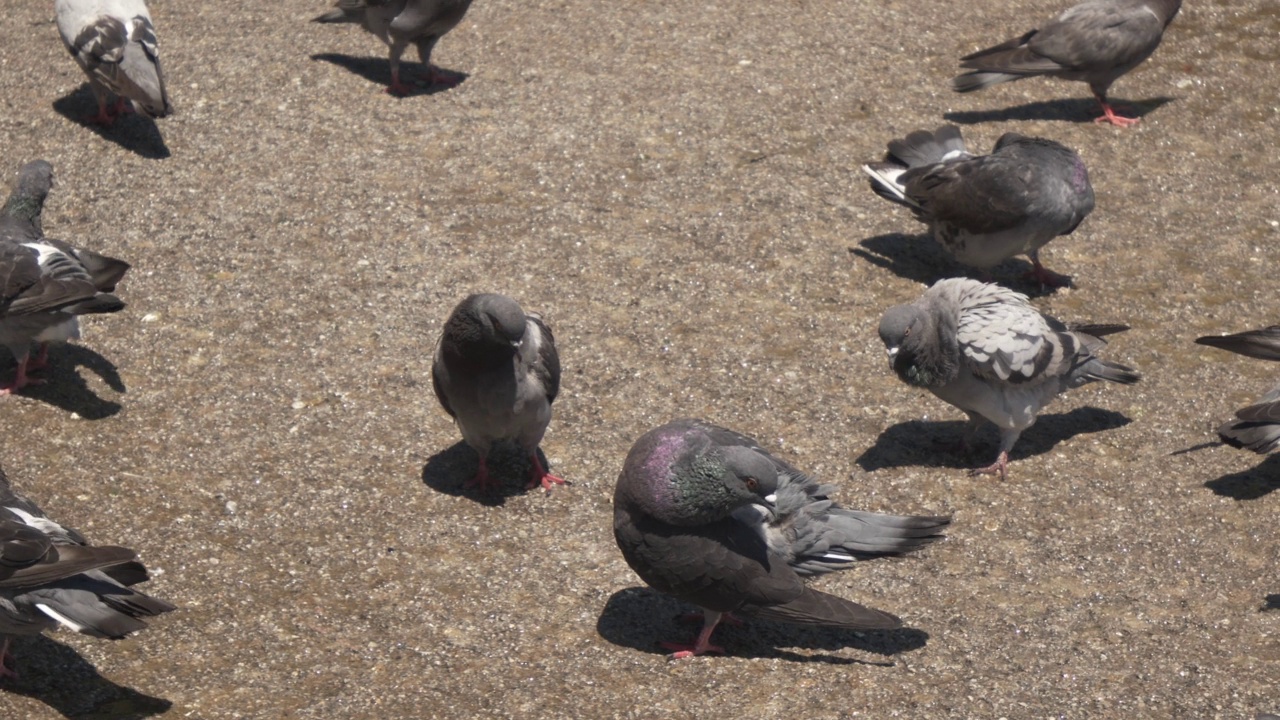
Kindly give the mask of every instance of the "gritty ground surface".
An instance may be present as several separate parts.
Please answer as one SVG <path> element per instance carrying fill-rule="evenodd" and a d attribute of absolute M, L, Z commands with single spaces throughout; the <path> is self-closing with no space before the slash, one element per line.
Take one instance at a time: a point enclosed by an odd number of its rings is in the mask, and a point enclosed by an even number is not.
<path fill-rule="evenodd" d="M 94 108 L 82 75 L 59 42 L 48 2 L 9 8 L 0 58 L 4 179 L 34 157 L 52 160 L 58 181 L 46 211 L 45 232 L 135 263 L 121 290 L 127 311 L 87 321 L 82 343 L 55 352 L 51 383 L 0 401 L 3 463 L 16 487 L 98 543 L 134 546 L 156 575 L 144 588 L 181 606 L 139 635 L 113 644 L 63 632 L 15 643 L 20 680 L 0 683 L 0 716 L 17 718 L 778 717 L 1062 717 L 1243 718 L 1280 707 L 1280 608 L 1280 462 L 1213 444 L 1212 428 L 1276 383 L 1279 367 L 1191 344 L 1193 337 L 1278 323 L 1273 249 L 1279 240 L 1280 7 L 1275 0 L 1189 2 L 1152 61 L 1117 83 L 1113 95 L 1146 115 L 1134 131 L 1095 126 L 1085 85 L 1031 80 L 959 97 L 947 88 L 958 56 L 1021 32 L 1061 8 L 1060 2 L 926 3 L 853 1 L 572 3 L 481 0 L 436 50 L 440 66 L 469 76 L 457 88 L 397 100 L 380 92 L 389 75 L 381 43 L 354 27 L 309 24 L 323 2 L 152 1 L 177 116 L 156 122 L 130 116 L 104 134 L 78 122 Z M 1048 245 L 1045 262 L 1078 285 L 1034 300 L 1061 319 L 1131 323 L 1105 353 L 1145 372 L 1138 386 L 1090 386 L 1059 399 L 1016 446 L 1008 482 L 964 474 L 994 453 L 994 432 L 968 457 L 952 451 L 963 415 L 890 374 L 874 328 L 884 307 L 915 298 L 934 279 L 960 273 L 905 212 L 872 195 L 858 169 L 892 138 L 951 120 L 983 151 L 1006 130 L 1051 137 L 1078 149 L 1090 167 L 1098 208 L 1076 234 Z M 668 663 L 655 642 L 692 636 L 678 603 L 642 587 L 612 543 L 610 496 L 625 451 L 645 429 L 686 414 L 738 428 L 840 488 L 840 501 L 864 509 L 955 514 L 950 540 L 908 560 L 875 562 L 818 582 L 821 588 L 904 616 L 910 630 L 862 634 L 756 622 L 716 633 L 728 656 Z M 442 321 L 459 298 L 477 289 L 509 293 L 552 323 L 566 372 L 544 453 L 571 487 L 523 493 L 519 460 L 504 463 L 512 489 L 499 503 L 460 492 L 476 461 L 430 392 L 429 361 Z M 994 272 L 1023 290 L 1020 259 Z"/>

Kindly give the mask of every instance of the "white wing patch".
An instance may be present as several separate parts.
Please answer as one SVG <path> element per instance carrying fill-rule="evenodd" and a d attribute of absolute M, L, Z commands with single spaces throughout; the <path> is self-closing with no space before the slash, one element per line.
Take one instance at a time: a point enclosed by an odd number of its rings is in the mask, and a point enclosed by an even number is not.
<path fill-rule="evenodd" d="M 64 615 L 54 610 L 46 604 L 41 603 L 37 603 L 36 606 L 39 610 L 51 618 L 65 626 L 77 632 L 83 632 L 85 627 L 73 621 Z"/>

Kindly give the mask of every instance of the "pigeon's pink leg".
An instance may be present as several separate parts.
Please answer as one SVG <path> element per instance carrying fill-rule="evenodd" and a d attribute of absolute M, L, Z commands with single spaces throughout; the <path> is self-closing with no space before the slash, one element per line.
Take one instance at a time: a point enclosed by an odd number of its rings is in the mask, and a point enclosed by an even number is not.
<path fill-rule="evenodd" d="M 993 464 L 982 468 L 975 469 L 970 471 L 970 475 L 998 474 L 1001 480 L 1007 480 L 1007 475 L 1008 455 L 1007 451 L 1001 451 Z"/>
<path fill-rule="evenodd" d="M 398 68 L 392 71 L 392 81 L 386 90 L 387 93 L 398 97 L 405 97 L 412 93 L 413 88 L 401 83 Z"/>
<path fill-rule="evenodd" d="M 479 467 L 475 475 L 471 478 L 464 482 L 464 487 L 477 489 L 484 494 L 501 488 L 501 483 L 493 479 L 489 474 L 486 461 L 484 456 L 480 456 L 479 463 Z"/>
<path fill-rule="evenodd" d="M 13 656 L 9 652 L 10 638 L 6 636 L 0 648 L 0 679 L 5 678 L 18 678 L 18 673 L 8 667 L 9 661 L 14 660 Z"/>
<path fill-rule="evenodd" d="M 1122 128 L 1126 128 L 1136 125 L 1141 122 L 1141 118 L 1134 118 L 1124 117 L 1116 114 L 1114 110 L 1107 102 L 1104 96 L 1099 95 L 1095 95 L 1103 111 L 1103 115 L 1094 120 L 1095 124 L 1109 123 Z"/>
<path fill-rule="evenodd" d="M 6 395 L 14 393 L 30 384 L 40 384 L 46 382 L 42 379 L 35 379 L 27 377 L 28 359 L 25 355 L 19 360 L 14 380 L 8 384 L 0 383 L 0 396 Z"/>
<path fill-rule="evenodd" d="M 720 612 L 706 611 L 704 619 L 704 625 L 694 645 L 666 642 L 659 643 L 663 648 L 675 651 L 667 657 L 674 660 L 683 659 L 709 653 L 724 654 L 724 648 L 710 644 L 710 638 L 721 617 Z"/>
<path fill-rule="evenodd" d="M 115 106 L 115 113 L 117 117 L 123 114 L 133 114 L 134 110 L 131 102 L 122 97 L 118 97 Z"/>
<path fill-rule="evenodd" d="M 99 102 L 99 106 L 97 114 L 87 119 L 88 123 L 105 127 L 112 127 L 117 116 L 107 110 L 107 104 L 104 102 Z"/>
<path fill-rule="evenodd" d="M 531 489 L 540 485 L 545 490 L 549 492 L 552 488 L 553 484 L 566 484 L 565 480 L 557 476 L 549 474 L 542 465 L 538 457 L 535 449 L 530 455 L 531 461 L 533 466 L 531 474 L 531 480 L 525 489 Z"/>

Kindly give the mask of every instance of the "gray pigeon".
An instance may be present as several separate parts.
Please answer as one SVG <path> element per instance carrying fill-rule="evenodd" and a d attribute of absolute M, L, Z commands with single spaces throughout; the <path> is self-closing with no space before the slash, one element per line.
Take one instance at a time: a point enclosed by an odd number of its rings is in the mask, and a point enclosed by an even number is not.
<path fill-rule="evenodd" d="M 441 72 L 430 64 L 432 51 L 439 39 L 459 23 L 469 8 L 472 0 L 338 0 L 334 10 L 315 18 L 313 22 L 328 23 L 357 23 L 389 46 L 389 58 L 392 80 L 386 92 L 403 97 L 413 90 L 401 82 L 399 68 L 401 56 L 409 44 L 417 46 L 419 58 L 426 70 L 426 80 L 431 84 L 455 85 L 459 78 Z"/>
<path fill-rule="evenodd" d="M 533 463 L 530 488 L 540 484 L 545 490 L 566 481 L 548 473 L 539 460 L 537 450 L 551 419 L 551 406 L 558 393 L 561 373 L 558 355 L 551 330 L 537 315 L 526 315 L 514 299 L 498 294 L 474 294 L 461 301 L 447 320 L 437 347 L 432 372 L 434 391 L 445 411 L 454 418 L 465 441 L 479 453 L 479 470 L 466 484 L 484 491 L 495 490 L 501 484 L 490 478 L 485 460 L 494 441 L 517 441 Z"/>
<path fill-rule="evenodd" d="M 895 373 L 907 384 L 924 388 L 969 415 L 966 444 L 984 418 L 997 426 L 1001 437 L 998 457 L 992 465 L 975 470 L 974 474 L 997 473 L 1005 479 L 1008 455 L 1021 433 L 1035 422 L 1039 410 L 1060 393 L 1100 379 L 1127 385 L 1139 381 L 1139 375 L 1131 368 L 1097 358 L 1094 353 L 1107 343 L 1101 337 L 1128 329 L 1125 325 L 1066 325 L 1037 311 L 1025 296 L 1002 287 L 965 278 L 939 280 L 915 303 L 891 307 L 883 316 L 878 329 Z"/>
<path fill-rule="evenodd" d="M 154 26 L 144 0 L 55 0 L 57 27 L 66 46 L 87 76 L 98 105 L 98 113 L 89 122 L 110 126 L 119 114 L 131 108 L 152 118 L 162 118 L 173 112 L 161 69 Z M 114 107 L 109 109 L 108 102 L 113 94 L 118 97 Z"/>
<path fill-rule="evenodd" d="M 927 224 L 933 237 L 960 262 L 985 270 L 1015 255 L 1026 254 L 1034 264 L 1030 276 L 1044 285 L 1064 286 L 1069 280 L 1045 269 L 1039 261 L 1038 250 L 1055 237 L 1071 234 L 1094 208 L 1094 195 L 1084 163 L 1077 153 L 1054 141 L 1008 133 L 999 138 L 989 156 L 975 156 L 967 152 L 959 129 L 949 124 L 932 133 L 921 130 L 889 143 L 884 161 L 863 166 L 877 195 L 909 208 L 918 220 Z"/>
<path fill-rule="evenodd" d="M 1181 0 L 1087 0 L 1072 7 L 1044 27 L 998 45 L 963 57 L 960 66 L 972 70 L 953 79 L 953 90 L 963 93 L 982 89 L 995 84 L 1041 75 L 1088 83 L 1104 114 L 1094 122 L 1109 122 L 1122 128 L 1137 124 L 1141 119 L 1118 116 L 1107 102 L 1106 93 L 1114 81 L 1135 68 L 1153 54 L 1160 43 L 1164 32 L 1181 7 Z"/>
<path fill-rule="evenodd" d="M 0 395 L 16 391 L 28 384 L 42 382 L 28 377 L 28 371 L 43 368 L 47 363 L 48 343 L 79 338 L 79 315 L 117 312 L 126 306 L 114 293 L 115 287 L 130 267 L 127 262 L 75 247 L 63 241 L 42 237 L 40 213 L 52 183 L 52 166 L 45 161 L 39 160 L 26 164 L 20 172 L 18 182 L 0 212 L 0 342 L 10 350 L 17 361 L 17 373 L 12 383 L 0 384 Z M 30 358 L 31 344 L 39 344 L 40 350 L 36 358 Z"/>
<path fill-rule="evenodd" d="M 49 519 L 33 502 L 13 491 L 4 472 L 0 469 L 0 634 L 6 635 L 0 650 L 0 677 L 17 675 L 6 664 L 11 634 L 37 634 L 60 625 L 93 637 L 118 639 L 147 626 L 142 619 L 174 610 L 175 606 L 130 588 L 148 579 L 147 572 L 134 551 L 124 547 L 90 546 L 81 534 Z"/>
<path fill-rule="evenodd" d="M 709 643 L 711 634 L 724 615 L 731 612 L 793 623 L 822 625 L 853 629 L 893 629 L 901 626 L 900 618 L 806 587 L 801 578 L 848 568 L 861 560 L 909 552 L 942 538 L 941 532 L 950 522 L 950 517 L 896 516 L 840 508 L 827 497 L 833 488 L 821 485 L 764 450 L 751 438 L 699 420 L 681 418 L 650 431 L 635 442 L 626 459 L 615 490 L 614 536 L 628 564 L 649 586 L 704 609 L 704 625 L 694 645 L 663 643 L 677 659 L 724 650 Z"/>
<path fill-rule="evenodd" d="M 1266 454 L 1280 447 L 1280 384 L 1263 396 L 1259 401 L 1236 412 L 1237 420 L 1223 424 L 1217 431 L 1222 440 L 1233 447 L 1248 449 L 1260 454 Z M 1197 338 L 1196 343 L 1227 350 L 1250 357 L 1280 362 L 1280 326 L 1272 326 L 1262 329 L 1243 332 L 1225 336 L 1208 336 Z"/>

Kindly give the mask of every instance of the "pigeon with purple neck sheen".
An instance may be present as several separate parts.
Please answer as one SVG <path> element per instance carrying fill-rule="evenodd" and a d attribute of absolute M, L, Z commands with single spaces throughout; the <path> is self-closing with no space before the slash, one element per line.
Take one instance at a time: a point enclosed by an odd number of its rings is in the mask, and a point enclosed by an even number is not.
<path fill-rule="evenodd" d="M 130 266 L 126 262 L 76 247 L 62 241 L 44 237 L 40 217 L 45 199 L 52 185 L 52 165 L 39 159 L 27 164 L 20 171 L 17 183 L 0 211 L 0 343 L 9 349 L 17 361 L 15 380 L 0 385 L 0 394 L 7 394 L 39 381 L 28 377 L 28 372 L 46 366 L 49 342 L 79 338 L 78 315 L 118 312 L 126 305 L 112 293 Z M 40 347 L 36 358 L 29 357 L 32 344 Z"/>
<path fill-rule="evenodd" d="M 1084 163 L 1075 151 L 1051 140 L 1006 133 L 998 139 L 990 155 L 970 155 L 958 128 L 949 124 L 931 132 L 920 130 L 889 143 L 885 160 L 863 166 L 877 195 L 910 209 L 918 220 L 928 225 L 931 236 L 959 262 L 984 270 L 1017 255 L 1026 254 L 1034 265 L 1028 276 L 1047 286 L 1069 285 L 1069 279 L 1046 270 L 1039 260 L 1039 249 L 1056 237 L 1071 234 L 1094 208 L 1094 195 Z"/>
<path fill-rule="evenodd" d="M 915 302 L 890 308 L 882 317 L 878 331 L 895 373 L 907 384 L 925 389 L 969 415 L 966 444 L 985 418 L 1001 432 L 997 461 L 973 473 L 1006 475 L 1009 452 L 1022 432 L 1035 423 L 1039 411 L 1061 392 L 1100 380 L 1130 385 L 1141 378 L 1134 369 L 1095 356 L 1106 343 L 1103 336 L 1129 329 L 1123 325 L 1067 325 L 1036 310 L 1025 296 L 997 285 L 959 277 L 938 281 Z"/>
<path fill-rule="evenodd" d="M 1270 453 L 1280 446 L 1280 384 L 1261 397 L 1258 402 L 1236 411 L 1236 420 L 1227 422 L 1218 428 L 1217 433 L 1222 440 L 1233 447 L 1247 449 L 1260 454 Z M 1273 361 L 1280 361 L 1280 325 L 1243 332 L 1225 336 L 1206 336 L 1195 339 L 1195 343 L 1227 350 L 1250 357 Z"/>
<path fill-rule="evenodd" d="M 1062 12 L 1058 18 L 1038 29 L 998 45 L 967 55 L 961 59 L 961 67 L 971 70 L 953 79 L 953 90 L 963 93 L 982 89 L 992 85 L 1035 76 L 1049 76 L 1088 83 L 1104 114 L 1094 121 L 1128 128 L 1141 120 L 1117 115 L 1107 100 L 1107 92 L 1114 81 L 1135 68 L 1152 55 L 1160 43 L 1166 28 L 1178 13 L 1182 0 L 1087 0 Z"/>
<path fill-rule="evenodd" d="M 699 420 L 681 418 L 650 431 L 637 440 L 627 456 L 614 493 L 614 536 L 628 564 L 649 586 L 704 609 L 704 625 L 694 645 L 663 643 L 677 659 L 723 650 L 709 642 L 720 619 L 731 612 L 787 622 L 867 630 L 900 628 L 898 617 L 805 586 L 801 578 L 846 569 L 864 559 L 906 553 L 941 539 L 950 517 L 898 516 L 844 509 L 828 498 L 832 487 L 820 485 L 746 436 Z"/>
<path fill-rule="evenodd" d="M 129 108 L 153 118 L 161 118 L 173 113 L 160 63 L 155 29 L 145 2 L 141 0 L 55 0 L 57 26 L 65 45 L 87 76 L 98 106 L 98 112 L 89 122 L 110 126 L 118 116 Z M 114 94 L 118 101 L 110 109 L 107 104 Z"/>
<path fill-rule="evenodd" d="M 466 484 L 484 491 L 496 490 L 499 484 L 489 476 L 486 460 L 494 441 L 517 441 L 532 463 L 530 488 L 540 485 L 549 491 L 553 484 L 562 484 L 566 481 L 547 472 L 536 453 L 552 417 L 551 406 L 558 394 L 561 374 L 559 359 L 552 332 L 539 316 L 525 313 L 514 299 L 500 294 L 472 294 L 457 305 L 446 322 L 437 347 L 432 371 L 433 389 L 444 410 L 455 420 L 465 441 L 479 453 L 479 470 Z"/>
<path fill-rule="evenodd" d="M 17 675 L 6 663 L 11 635 L 37 634 L 60 625 L 80 633 L 100 638 L 119 639 L 146 627 L 144 619 L 174 610 L 175 606 L 131 588 L 149 578 L 135 551 L 122 547 L 89 545 L 82 535 L 51 520 L 33 502 L 12 490 L 4 473 L 0 469 L 0 634 L 6 636 L 0 648 L 0 677 Z"/>
<path fill-rule="evenodd" d="M 312 21 L 322 23 L 357 23 L 388 45 L 392 81 L 386 92 L 404 97 L 413 90 L 401 82 L 400 59 L 410 43 L 416 46 L 419 58 L 426 71 L 426 79 L 432 84 L 456 84 L 458 79 L 440 71 L 430 64 L 432 51 L 440 38 L 458 25 L 469 8 L 472 0 L 338 0 L 334 10 L 317 17 Z"/>

